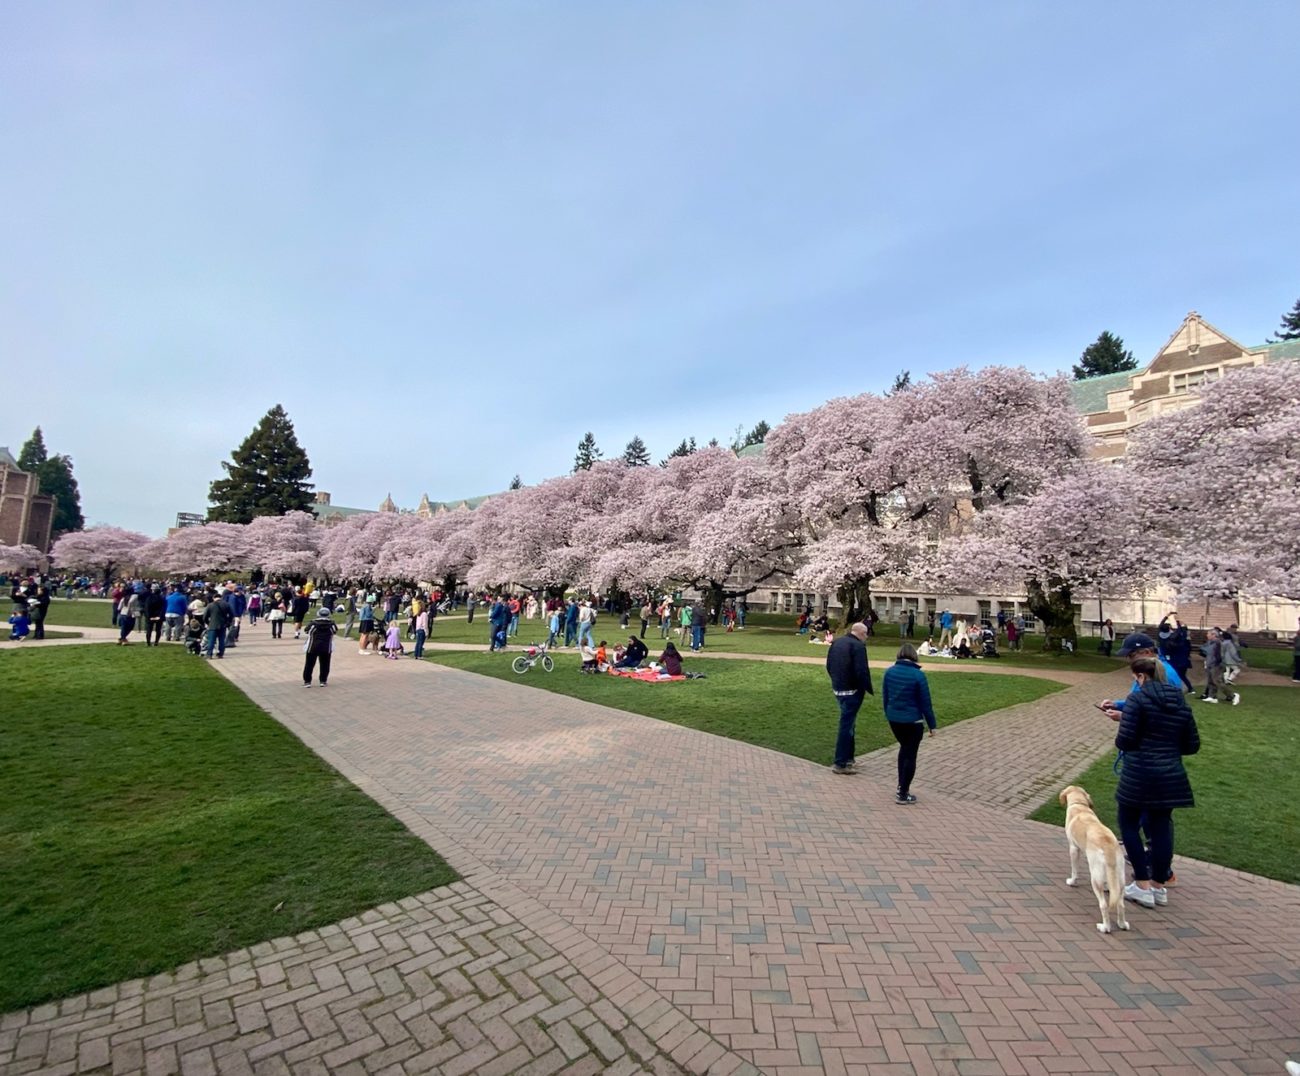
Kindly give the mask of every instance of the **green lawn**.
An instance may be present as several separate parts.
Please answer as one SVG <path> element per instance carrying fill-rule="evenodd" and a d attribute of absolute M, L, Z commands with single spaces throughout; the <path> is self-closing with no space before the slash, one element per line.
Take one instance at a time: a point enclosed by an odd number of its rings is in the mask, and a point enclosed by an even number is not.
<path fill-rule="evenodd" d="M 52 599 L 47 616 L 47 625 L 79 627 L 94 627 L 111 628 L 111 602 L 106 599 L 80 599 L 69 601 L 56 597 Z"/>
<path fill-rule="evenodd" d="M 336 921 L 368 908 L 455 881 L 455 873 L 421 841 L 316 756 L 212 669 L 176 647 L 158 650 L 81 646 L 0 652 L 6 707 L 0 746 L 0 1012 L 25 1006 Z"/>
<path fill-rule="evenodd" d="M 1295 884 L 1300 882 L 1300 801 L 1289 792 L 1294 788 L 1296 759 L 1300 758 L 1300 692 L 1282 686 L 1242 688 L 1243 702 L 1237 707 L 1192 702 L 1202 742 L 1201 752 L 1185 759 L 1197 806 L 1175 812 L 1175 852 Z M 1112 750 L 1074 782 L 1090 791 L 1101 819 L 1116 830 L 1114 754 Z M 1062 826 L 1065 812 L 1053 798 L 1031 815 L 1038 820 Z"/>
<path fill-rule="evenodd" d="M 808 643 L 808 637 L 794 634 L 794 617 L 766 614 L 749 616 L 746 630 L 728 633 L 720 626 L 710 626 L 706 633 L 706 648 L 712 652 L 807 657 L 825 654 L 825 647 Z M 1086 640 L 1083 652 L 1070 655 L 1049 654 L 1040 651 L 1041 639 L 1030 636 L 1021 653 L 1012 653 L 1003 646 L 999 664 L 1006 666 L 1091 672 L 1105 672 L 1122 666 L 1123 661 L 1089 652 Z M 437 619 L 430 635 L 430 642 L 468 642 L 486 644 L 488 635 L 486 610 L 479 610 L 473 625 L 466 624 L 463 613 Z M 879 624 L 867 647 L 873 662 L 892 662 L 900 642 L 897 624 Z M 639 618 L 633 618 L 627 632 L 619 628 L 619 618 L 601 614 L 595 634 L 612 642 L 626 638 L 628 631 L 639 632 Z M 521 644 L 544 641 L 547 631 L 540 620 L 521 620 L 517 641 Z M 657 624 L 652 623 L 646 640 L 652 650 L 662 642 Z M 947 665 L 952 659 L 921 659 Z"/>
<path fill-rule="evenodd" d="M 607 676 L 584 676 L 578 672 L 579 660 L 575 655 L 559 654 L 555 671 L 547 675 L 539 666 L 519 677 L 510 670 L 513 653 L 497 654 L 441 651 L 426 653 L 425 658 L 445 665 L 575 697 L 776 750 L 816 762 L 831 762 L 839 712 L 822 668 L 798 664 L 748 661 L 691 661 L 687 654 L 685 667 L 705 672 L 706 679 L 653 685 Z M 993 710 L 1043 697 L 1063 687 L 1054 681 L 1024 677 L 947 673 L 930 678 L 936 714 L 941 727 Z M 895 743 L 876 697 L 868 697 L 856 726 L 858 755 Z M 883 669 L 872 669 L 877 689 Z"/>

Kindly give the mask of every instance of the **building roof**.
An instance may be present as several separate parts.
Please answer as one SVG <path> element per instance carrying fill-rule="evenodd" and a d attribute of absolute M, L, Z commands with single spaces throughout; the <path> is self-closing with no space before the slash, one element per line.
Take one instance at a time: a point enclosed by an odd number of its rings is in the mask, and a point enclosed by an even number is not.
<path fill-rule="evenodd" d="M 10 452 L 7 446 L 0 446 L 0 466 L 7 466 L 15 469 L 19 469 L 17 461 Z"/>
<path fill-rule="evenodd" d="M 1122 371 L 1116 373 L 1108 374 L 1071 382 L 1071 394 L 1075 409 L 1084 415 L 1107 410 L 1107 392 L 1127 387 L 1131 376 L 1139 371 Z"/>
<path fill-rule="evenodd" d="M 315 503 L 310 507 L 317 518 L 323 520 L 340 519 L 351 515 L 373 513 L 375 509 L 354 508 L 328 504 Z"/>

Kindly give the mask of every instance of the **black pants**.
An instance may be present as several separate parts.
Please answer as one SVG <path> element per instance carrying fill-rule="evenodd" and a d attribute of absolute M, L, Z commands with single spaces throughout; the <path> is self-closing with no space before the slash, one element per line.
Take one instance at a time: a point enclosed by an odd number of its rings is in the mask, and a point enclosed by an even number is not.
<path fill-rule="evenodd" d="M 1156 809 L 1131 806 L 1119 803 L 1117 816 L 1122 838 L 1136 881 L 1152 881 L 1159 886 L 1163 886 L 1172 873 L 1173 837 L 1172 810 L 1167 808 Z M 1143 831 L 1150 846 L 1149 854 L 1143 839 Z"/>
<path fill-rule="evenodd" d="M 44 623 L 44 617 L 32 618 L 33 639 L 37 640 L 41 640 L 45 638 Z"/>
<path fill-rule="evenodd" d="M 161 642 L 163 622 L 161 619 L 151 619 L 146 620 L 146 645 L 155 645 Z"/>
<path fill-rule="evenodd" d="M 271 620 L 271 637 L 277 639 L 282 637 L 284 622 L 283 620 Z"/>
<path fill-rule="evenodd" d="M 900 746 L 898 761 L 898 792 L 905 797 L 909 792 L 911 783 L 915 776 L 917 755 L 920 743 L 924 735 L 925 723 L 923 722 L 903 723 L 890 722 L 890 728 Z"/>
<path fill-rule="evenodd" d="M 319 660 L 319 683 L 326 684 L 329 678 L 331 659 L 331 653 L 318 653 L 308 652 L 305 657 L 303 676 L 304 683 L 311 684 L 312 676 L 318 660 Z"/>

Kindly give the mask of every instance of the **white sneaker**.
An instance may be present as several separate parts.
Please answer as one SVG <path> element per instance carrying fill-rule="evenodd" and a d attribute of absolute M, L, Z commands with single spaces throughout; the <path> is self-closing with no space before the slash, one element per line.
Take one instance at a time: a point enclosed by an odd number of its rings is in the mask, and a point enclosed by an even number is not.
<path fill-rule="evenodd" d="M 1234 693 L 1231 702 L 1234 707 L 1239 704 L 1241 697 L 1239 693 Z"/>
<path fill-rule="evenodd" d="M 1168 893 L 1166 887 L 1153 887 L 1150 891 L 1154 896 L 1154 903 L 1158 906 L 1164 906 L 1168 904 Z"/>
<path fill-rule="evenodd" d="M 1149 889 L 1143 889 L 1134 882 L 1126 885 L 1124 892 L 1125 899 L 1133 901 L 1147 908 L 1154 908 L 1156 904 L 1156 899 L 1154 891 Z"/>
<path fill-rule="evenodd" d="M 1216 704 L 1220 701 L 1215 697 L 1202 697 L 1199 701 L 1209 703 Z"/>

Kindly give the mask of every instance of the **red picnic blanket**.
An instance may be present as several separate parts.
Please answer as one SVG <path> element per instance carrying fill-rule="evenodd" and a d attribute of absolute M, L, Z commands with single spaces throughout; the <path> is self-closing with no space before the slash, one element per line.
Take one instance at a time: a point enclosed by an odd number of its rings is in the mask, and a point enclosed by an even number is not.
<path fill-rule="evenodd" d="M 655 670 L 645 669 L 616 669 L 611 667 L 608 671 L 609 675 L 650 683 L 655 683 L 677 681 L 682 681 L 686 679 L 685 675 L 671 676 L 660 676 Z"/>

